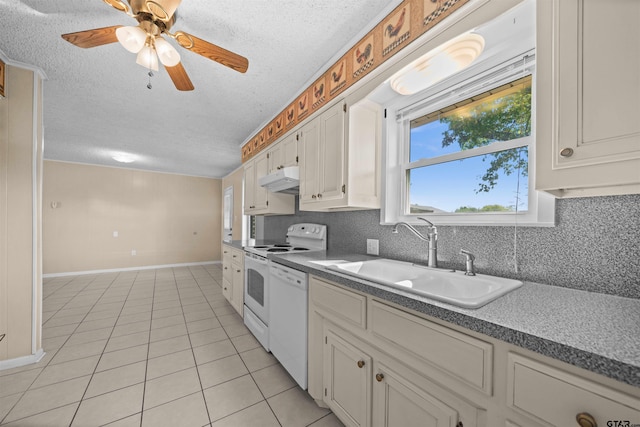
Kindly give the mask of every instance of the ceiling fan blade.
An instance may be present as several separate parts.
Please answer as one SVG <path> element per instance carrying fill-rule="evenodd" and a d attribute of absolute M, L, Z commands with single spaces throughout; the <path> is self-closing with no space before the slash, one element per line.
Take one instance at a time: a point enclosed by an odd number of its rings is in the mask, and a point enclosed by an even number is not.
<path fill-rule="evenodd" d="M 179 61 L 178 64 L 172 67 L 164 66 L 177 89 L 181 91 L 190 91 L 194 89 L 194 87 L 182 64 Z"/>
<path fill-rule="evenodd" d="M 118 41 L 116 35 L 116 30 L 122 26 L 120 25 L 100 28 L 65 34 L 62 35 L 62 38 L 75 45 L 82 48 L 89 48 L 111 43 Z"/>
<path fill-rule="evenodd" d="M 175 33 L 175 40 L 183 47 L 207 58 L 220 63 L 237 71 L 243 73 L 247 72 L 248 66 L 248 60 L 244 57 L 189 34 L 181 31 Z"/>

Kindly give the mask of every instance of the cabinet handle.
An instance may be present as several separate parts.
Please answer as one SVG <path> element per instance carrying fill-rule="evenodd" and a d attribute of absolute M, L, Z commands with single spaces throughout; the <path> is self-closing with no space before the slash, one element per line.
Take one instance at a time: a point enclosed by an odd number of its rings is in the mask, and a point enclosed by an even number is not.
<path fill-rule="evenodd" d="M 224 266 L 224 270 L 227 270 L 229 268 L 225 267 Z"/>
<path fill-rule="evenodd" d="M 318 193 L 317 197 L 320 198 L 322 198 L 322 194 Z"/>
<path fill-rule="evenodd" d="M 384 375 L 381 373 L 377 373 L 375 377 L 377 381 L 378 382 L 382 382 L 383 378 L 384 380 Z"/>
<path fill-rule="evenodd" d="M 236 270 L 236 272 L 240 273 L 242 271 L 240 270 Z"/>
<path fill-rule="evenodd" d="M 312 199 L 316 199 L 317 197 L 315 194 L 311 196 Z"/>
<path fill-rule="evenodd" d="M 577 420 L 579 426 L 582 427 L 597 427 L 597 423 L 593 416 L 588 413 L 584 412 L 586 413 L 580 413 L 576 415 L 576 422 Z"/>
<path fill-rule="evenodd" d="M 359 368 L 363 368 L 365 365 L 365 361 L 361 360 L 360 359 L 357 363 L 357 365 Z"/>
<path fill-rule="evenodd" d="M 560 155 L 563 157 L 570 157 L 573 155 L 574 151 L 572 148 L 565 148 L 560 151 Z"/>

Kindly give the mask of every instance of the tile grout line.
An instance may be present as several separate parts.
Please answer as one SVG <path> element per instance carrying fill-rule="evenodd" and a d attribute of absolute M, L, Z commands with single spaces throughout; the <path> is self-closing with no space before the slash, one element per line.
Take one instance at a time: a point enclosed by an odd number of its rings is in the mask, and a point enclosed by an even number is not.
<path fill-rule="evenodd" d="M 154 270 L 153 290 L 151 300 L 151 315 L 147 343 L 147 356 L 145 362 L 145 372 L 143 386 L 143 390 L 141 406 L 140 417 L 140 427 L 142 427 L 143 420 L 144 416 L 144 406 L 147 380 L 149 359 L 149 355 L 151 344 L 151 334 L 153 319 L 153 309 L 155 302 L 155 297 L 157 277 L 157 270 Z"/>
<path fill-rule="evenodd" d="M 180 292 L 178 290 L 178 296 L 181 306 L 185 323 L 186 328 L 187 326 L 187 334 L 194 361 L 196 372 L 198 376 L 198 380 L 200 384 L 200 393 L 204 402 L 208 420 L 210 426 L 212 422 L 208 404 L 205 395 L 199 368 L 190 334 L 188 328 L 186 317 L 184 314 L 184 308 L 182 305 L 182 300 L 180 296 Z M 216 321 L 220 322 L 219 321 L 218 317 L 206 296 L 201 287 L 190 268 L 189 267 L 189 271 L 197 286 L 200 291 L 207 302 L 212 312 L 215 317 Z M 226 336 L 230 341 L 230 338 L 227 333 L 222 326 L 222 324 L 220 324 Z M 207 270 L 207 272 L 213 280 L 213 278 Z M 175 271 L 173 271 L 174 275 L 175 280 Z M 219 286 L 215 280 L 213 281 Z"/>
<path fill-rule="evenodd" d="M 139 272 L 136 272 L 136 275 L 133 279 L 129 290 L 118 315 L 116 319 L 116 322 L 112 328 L 112 330 L 108 337 L 100 354 L 98 361 L 95 366 L 90 379 L 84 391 L 79 403 L 69 424 L 69 426 L 73 425 L 76 417 L 88 390 L 90 386 L 97 369 L 104 354 L 104 351 L 110 340 L 118 320 L 123 310 L 129 295 L 130 295 L 135 283 L 137 277 Z M 111 288 L 121 273 L 118 274 L 105 290 L 102 295 L 109 289 Z M 95 303 L 97 304 L 100 299 Z"/>
<path fill-rule="evenodd" d="M 11 408 L 7 413 L 0 421 L 0 425 L 4 423 L 4 421 L 10 414 L 13 410 L 24 397 L 27 392 L 31 390 L 31 387 L 49 365 L 49 364 L 53 359 L 53 357 L 42 369 L 31 382 L 27 388 L 22 394 L 22 395 Z M 57 349 L 56 354 L 68 341 L 82 323 L 93 307 L 98 304 L 99 299 L 92 305 L 90 310 L 89 310 L 83 319 L 76 327 L 74 330 L 68 337 L 62 345 Z M 69 301 L 62 306 L 56 313 L 63 308 L 81 292 L 90 286 L 100 275 L 97 275 L 89 282 L 79 291 L 73 296 L 69 298 Z M 75 278 L 65 284 L 65 286 L 73 282 Z M 27 416 L 28 417 L 39 414 L 41 413 L 32 414 Z M 113 280 L 105 290 L 109 288 L 113 282 Z M 47 411 L 59 408 L 60 407 L 55 407 L 57 408 L 52 408 Z M 40 413 L 48 412 L 44 411 Z M 59 382 L 64 382 L 63 380 Z M 18 421 L 19 420 L 13 420 Z M 115 282 L 115 277 L 114 280 Z M 106 347 L 106 342 L 105 345 Z M 65 406 L 67 405 L 62 405 Z M 22 417 L 25 418 L 27 417 Z"/>
<path fill-rule="evenodd" d="M 231 342 L 233 346 L 241 360 L 247 370 L 249 376 L 260 393 L 264 401 L 267 405 L 280 426 L 282 426 L 282 424 L 275 413 L 273 409 L 269 403 L 266 397 L 258 385 L 251 371 L 244 360 L 240 355 L 240 353 L 232 340 Z M 261 402 L 256 402 L 256 403 L 226 416 L 220 419 L 225 418 L 257 404 Z M 207 271 L 209 275 L 213 278 L 208 271 Z M 215 316 L 215 309 L 214 314 Z M 206 398 L 205 401 L 206 404 Z M 197 284 L 197 279 L 196 282 Z M 217 319 L 217 314 L 216 317 Z M 226 329 L 225 332 L 226 334 Z"/>

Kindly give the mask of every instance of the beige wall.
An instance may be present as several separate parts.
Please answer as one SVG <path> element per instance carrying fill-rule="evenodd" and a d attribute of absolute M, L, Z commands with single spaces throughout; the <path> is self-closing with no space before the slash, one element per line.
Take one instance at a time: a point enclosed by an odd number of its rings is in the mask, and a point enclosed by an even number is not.
<path fill-rule="evenodd" d="M 235 170 L 235 171 L 223 178 L 222 183 L 222 189 L 223 193 L 227 187 L 231 186 L 234 188 L 233 193 L 233 217 L 232 232 L 233 240 L 242 240 L 243 198 L 243 184 L 244 170 L 242 166 L 241 166 Z"/>
<path fill-rule="evenodd" d="M 40 203 L 40 184 L 42 153 L 42 117 L 41 80 L 33 71 L 8 65 L 6 69 L 6 98 L 0 98 L 0 334 L 7 334 L 0 344 L 0 362 L 29 357 L 37 353 L 41 348 L 40 340 L 41 285 L 40 230 L 38 226 Z"/>
<path fill-rule="evenodd" d="M 43 192 L 43 269 L 46 274 L 212 261 L 220 260 L 222 200 L 221 180 L 61 162 L 45 161 Z M 117 230 L 118 238 L 112 235 Z"/>

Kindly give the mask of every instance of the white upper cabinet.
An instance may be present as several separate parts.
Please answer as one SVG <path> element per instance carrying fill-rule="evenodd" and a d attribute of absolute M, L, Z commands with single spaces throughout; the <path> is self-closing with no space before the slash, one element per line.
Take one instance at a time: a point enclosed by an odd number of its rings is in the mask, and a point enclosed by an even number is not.
<path fill-rule="evenodd" d="M 298 142 L 299 136 L 297 132 L 289 134 L 271 146 L 268 151 L 269 165 L 269 174 L 285 167 L 296 166 L 298 165 Z"/>
<path fill-rule="evenodd" d="M 268 158 L 266 152 L 262 152 L 244 164 L 244 211 L 245 215 L 293 214 L 295 210 L 295 200 L 294 196 L 289 194 L 275 193 L 270 192 L 259 185 L 259 179 L 268 174 Z"/>
<path fill-rule="evenodd" d="M 537 86 L 536 127 L 537 153 L 536 189 L 548 191 L 559 197 L 586 196 L 640 193 L 640 2 L 636 0 L 548 0 L 537 2 Z"/>
<path fill-rule="evenodd" d="M 357 209 L 372 209 L 380 207 L 380 110 L 377 105 L 365 101 L 349 106 L 347 101 L 339 101 L 303 126 L 299 133 L 298 149 L 300 164 L 300 210 L 319 211 Z"/>

